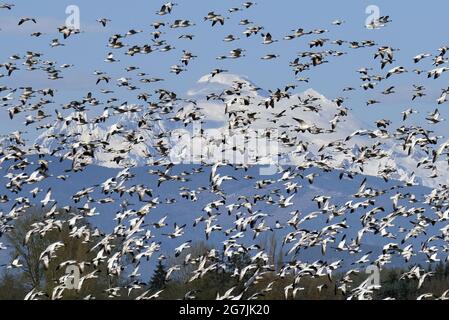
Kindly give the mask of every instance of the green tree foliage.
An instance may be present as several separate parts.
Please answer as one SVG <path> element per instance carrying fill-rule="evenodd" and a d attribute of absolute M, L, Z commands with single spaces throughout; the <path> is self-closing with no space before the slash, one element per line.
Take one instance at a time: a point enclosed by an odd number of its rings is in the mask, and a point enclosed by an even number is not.
<path fill-rule="evenodd" d="M 163 264 L 160 260 L 153 275 L 150 282 L 150 289 L 154 291 L 157 291 L 165 288 L 167 281 L 166 276 L 167 278 L 167 272 L 164 265 Z"/>

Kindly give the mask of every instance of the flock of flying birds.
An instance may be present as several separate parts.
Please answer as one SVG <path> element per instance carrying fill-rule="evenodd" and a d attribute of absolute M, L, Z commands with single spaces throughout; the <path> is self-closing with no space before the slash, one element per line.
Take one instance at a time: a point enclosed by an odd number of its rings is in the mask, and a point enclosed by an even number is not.
<path fill-rule="evenodd" d="M 414 181 L 392 181 L 396 184 L 388 190 L 376 189 L 365 178 L 351 200 L 342 205 L 334 204 L 330 195 L 318 194 L 311 199 L 319 208 L 314 212 L 289 211 L 301 197 L 301 191 L 316 183 L 322 173 L 333 170 L 329 151 L 350 154 L 354 170 L 341 170 L 340 179 L 355 179 L 369 160 L 386 157 L 379 147 L 386 136 L 402 145 L 406 157 L 418 150 L 423 155 L 418 165 L 437 178 L 436 163 L 447 161 L 448 143 L 427 128 L 406 124 L 417 111 L 411 108 L 403 111 L 403 125 L 393 130 L 389 119 L 376 120 L 376 130 L 357 130 L 345 138 L 321 145 L 317 157 L 304 159 L 302 163 L 282 170 L 277 175 L 259 180 L 243 172 L 244 181 L 253 186 L 256 193 L 230 198 L 225 186 L 238 178 L 221 172 L 225 167 L 247 172 L 249 165 L 223 162 L 211 163 L 204 162 L 190 171 L 174 174 L 176 165 L 169 161 L 168 131 L 158 134 L 151 149 L 145 152 L 148 159 L 148 179 L 157 182 L 157 187 L 134 183 L 133 167 L 125 165 L 129 153 L 144 140 L 142 132 L 151 131 L 155 123 L 163 119 L 186 127 L 205 118 L 199 101 L 181 97 L 175 92 L 157 87 L 165 81 L 144 72 L 145 65 L 125 65 L 122 76 L 115 82 L 107 71 L 92 70 L 95 76 L 91 86 L 98 88 L 77 99 L 57 105 L 58 91 L 54 88 L 12 87 L 8 85 L 18 71 L 45 73 L 49 80 L 57 81 L 64 78 L 64 70 L 74 68 L 71 63 L 51 60 L 52 49 L 70 45 L 71 38 L 83 36 L 81 31 L 63 25 L 57 29 L 59 36 L 53 38 L 39 30 L 39 17 L 23 17 L 17 20 L 18 28 L 32 24 L 36 30 L 30 35 L 49 42 L 50 49 L 44 53 L 29 51 L 16 54 L 0 64 L 1 109 L 12 119 L 23 116 L 27 130 L 48 130 L 60 124 L 83 126 L 108 124 L 109 132 L 103 137 L 87 140 L 74 133 L 70 136 L 53 132 L 50 137 L 58 144 L 53 150 L 44 150 L 41 145 L 28 143 L 21 131 L 11 133 L 2 140 L 0 162 L 7 181 L 0 195 L 0 240 L 14 230 L 15 223 L 34 207 L 46 210 L 43 220 L 30 226 L 24 244 L 33 236 L 45 237 L 48 232 L 69 226 L 71 237 L 97 243 L 90 251 L 96 253 L 92 261 L 65 260 L 60 266 L 105 264 L 109 278 L 124 276 L 132 281 L 124 287 L 112 287 L 106 290 L 109 297 L 118 297 L 137 289 L 146 289 L 151 269 L 140 262 L 166 260 L 168 256 L 181 257 L 184 261 L 169 268 L 166 279 L 170 279 L 184 266 L 191 267 L 190 282 L 228 267 L 218 259 L 222 254 L 227 259 L 242 255 L 250 256 L 250 265 L 230 271 L 243 287 L 217 293 L 217 299 L 239 299 L 268 274 L 275 274 L 279 280 L 291 277 L 292 283 L 284 288 L 286 299 L 293 298 L 302 290 L 302 278 L 334 278 L 338 272 L 343 274 L 336 288 L 350 299 L 369 299 L 379 287 L 367 281 L 352 287 L 353 276 L 364 272 L 366 266 L 373 264 L 385 269 L 395 257 L 409 265 L 417 255 L 424 257 L 428 263 L 447 261 L 449 254 L 449 206 L 447 185 L 441 185 L 424 197 L 405 191 Z M 223 40 L 227 45 L 240 44 L 224 55 L 216 57 L 217 61 L 244 58 L 247 52 L 243 47 L 247 38 L 259 37 L 263 46 L 269 48 L 274 42 L 293 41 L 307 44 L 310 50 L 300 52 L 289 64 L 297 83 L 308 82 L 307 73 L 355 50 L 375 50 L 373 67 L 359 68 L 361 82 L 358 86 L 342 88 L 342 92 L 359 90 L 368 94 L 390 79 L 412 71 L 396 64 L 395 54 L 399 49 L 369 40 L 357 41 L 330 39 L 331 30 L 298 28 L 278 37 L 243 16 L 260 3 L 246 2 L 223 13 L 208 12 L 202 21 L 169 18 L 176 9 L 182 11 L 182 5 L 170 2 L 162 5 L 151 24 L 148 43 L 133 44 L 134 36 L 147 31 L 133 29 L 110 35 L 103 65 L 120 64 L 122 55 L 132 57 L 172 51 L 180 52 L 180 60 L 167 71 L 181 77 L 201 56 L 186 50 L 175 49 L 195 38 L 195 26 L 202 24 L 213 29 L 238 24 L 242 29 L 241 34 L 229 34 Z M 298 83 L 269 91 L 268 97 L 255 103 L 253 95 L 244 93 L 260 90 L 248 83 L 237 81 L 224 91 L 208 94 L 206 99 L 222 104 L 229 129 L 238 132 L 250 130 L 253 123 L 266 111 L 270 111 L 268 121 L 276 124 L 287 120 L 287 109 L 320 114 L 319 97 L 291 98 Z M 71 175 L 82 172 L 93 163 L 99 151 L 110 154 L 120 171 L 100 184 L 86 185 L 72 195 L 73 205 L 60 204 L 45 181 L 50 178 L 70 182 Z M 296 148 L 298 154 L 307 154 L 308 144 L 301 140 L 301 135 L 315 136 L 338 131 L 350 111 L 347 98 L 339 97 L 332 100 L 336 114 L 326 128 L 293 116 L 294 125 L 279 126 L 282 130 L 277 143 Z M 192 223 L 193 230 L 209 242 L 217 233 L 226 238 L 203 255 L 195 256 L 188 251 L 193 245 L 189 226 L 176 223 L 177 211 L 156 220 L 151 213 L 162 205 L 167 212 L 173 202 L 196 202 L 207 195 L 215 197 L 214 201 L 207 203 Z M 448 70 L 447 47 L 442 47 L 433 53 L 423 53 L 409 59 L 418 66 L 428 60 L 433 65 L 426 70 L 415 68 L 416 77 L 439 78 Z M 283 230 L 282 244 L 287 249 L 283 265 L 277 268 L 269 258 L 268 249 L 256 243 L 259 239 L 278 230 Z M 109 213 L 96 208 L 109 203 L 120 203 L 114 219 L 116 225 L 110 233 L 103 232 L 87 223 L 92 217 Z M 65 274 L 57 282 L 53 292 L 44 292 L 32 287 L 25 299 L 62 299 L 67 291 Z M 38 255 L 43 268 L 47 268 L 67 244 L 57 240 Z M 434 274 L 415 264 L 400 278 L 415 279 L 419 288 Z M 363 240 L 369 233 L 388 240 L 378 254 L 364 251 Z M 137 113 L 142 115 L 135 129 L 128 129 L 113 121 L 120 115 Z M 343 269 L 343 261 L 329 259 L 329 251 L 344 252 L 355 258 L 350 268 Z M 311 247 L 321 248 L 323 256 L 313 262 L 304 262 L 300 253 Z M 355 154 L 347 144 L 354 136 L 366 136 L 373 144 L 361 146 Z M 18 273 L 28 262 L 17 256 L 2 268 Z M 159 187 L 180 182 L 179 201 L 174 194 L 160 194 Z M 211 172 L 200 188 L 189 188 L 189 182 L 193 176 Z M 383 28 L 391 22 L 390 16 L 382 16 L 367 25 L 369 29 Z M 72 164 L 63 174 L 55 176 L 53 170 L 57 158 Z M 135 105 L 121 100 L 119 90 L 135 91 Z M 427 93 L 423 85 L 415 84 L 411 101 L 423 98 Z M 248 298 L 257 299 L 266 295 L 273 289 L 274 281 Z M 99 270 L 81 275 L 80 286 L 97 278 Z M 436 108 L 427 118 L 430 126 L 443 120 Z M 156 299 L 163 293 L 145 290 L 137 299 Z M 328 223 L 316 230 L 306 224 L 325 216 Z M 449 299 L 449 290 L 438 297 L 431 291 L 416 298 Z M 377 198 L 390 193 L 391 206 L 377 206 Z M 97 23 L 106 30 L 115 21 L 99 16 Z M 359 215 L 360 226 L 348 226 L 346 216 Z M 443 89 L 435 104 L 441 105 L 447 101 L 449 89 Z M 209 75 L 210 79 L 229 72 L 218 65 Z M 227 228 L 219 223 L 222 216 L 232 217 L 232 226 Z M 2 3 L 0 9 L 14 14 L 15 4 Z M 10 253 L 5 239 L 0 245 L 0 253 L 5 257 Z M 110 143 L 118 135 L 126 142 L 118 148 Z M 259 58 L 263 60 L 276 60 L 280 54 L 270 53 Z M 378 174 L 388 181 L 394 172 L 386 169 Z M 396 220 L 404 217 L 411 222 L 396 229 Z M 395 86 L 382 89 L 382 95 L 395 95 Z M 164 36 L 175 32 L 177 28 L 182 31 L 172 42 Z M 353 239 L 345 236 L 347 228 L 358 228 Z M 271 210 L 288 218 L 274 217 L 276 223 L 270 224 Z M 176 244 L 173 252 L 162 251 L 166 243 Z M 346 22 L 336 19 L 328 27 L 338 28 Z M 412 238 L 424 237 L 419 247 L 413 245 Z M 426 233 L 429 226 L 441 226 L 436 233 Z M 91 116 L 97 106 L 105 106 L 102 113 Z M 185 299 L 195 299 L 196 292 L 186 292 Z M 126 263 L 131 260 L 133 269 L 124 271 Z M 373 105 L 381 102 L 370 98 L 365 104 Z M 280 110 L 280 101 L 289 107 Z M 70 218 L 61 218 L 64 211 Z"/>

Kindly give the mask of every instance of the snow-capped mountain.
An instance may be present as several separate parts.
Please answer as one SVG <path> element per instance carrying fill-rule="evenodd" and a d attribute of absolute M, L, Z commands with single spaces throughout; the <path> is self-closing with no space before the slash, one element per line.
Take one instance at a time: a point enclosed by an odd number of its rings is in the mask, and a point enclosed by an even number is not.
<path fill-rule="evenodd" d="M 144 165 L 149 161 L 148 154 L 154 154 L 155 136 L 166 131 L 161 121 L 152 121 L 152 127 L 147 129 L 140 129 L 138 123 L 145 115 L 143 111 L 131 113 L 126 113 L 110 121 L 102 123 L 88 123 L 84 125 L 80 125 L 75 122 L 58 121 L 48 130 L 37 138 L 35 143 L 39 145 L 46 151 L 50 153 L 61 147 L 61 143 L 55 138 L 60 137 L 67 137 L 67 146 L 80 142 L 86 143 L 106 140 L 110 143 L 104 149 L 98 148 L 95 157 L 94 164 L 107 167 L 120 167 L 113 159 L 121 149 L 130 149 L 126 155 L 126 159 L 123 164 L 134 166 L 140 166 Z M 126 136 L 121 134 L 114 134 L 114 131 L 124 133 L 132 131 L 137 131 L 136 138 L 139 143 L 135 144 L 127 141 Z M 74 113 L 71 117 L 82 117 L 87 119 L 88 115 L 85 113 Z M 61 155 L 64 153 L 65 149 L 55 153 Z"/>
<path fill-rule="evenodd" d="M 146 116 L 145 111 L 116 115 L 104 123 L 80 125 L 76 123 L 60 122 L 39 137 L 36 142 L 49 152 L 62 145 L 54 137 L 62 135 L 70 138 L 71 142 L 81 141 L 86 142 L 105 140 L 109 143 L 103 151 L 99 150 L 95 155 L 94 164 L 113 168 L 120 165 L 113 158 L 122 150 L 126 150 L 124 164 L 138 166 L 145 165 L 158 158 L 155 144 L 161 140 L 161 134 L 165 132 L 164 144 L 173 163 L 192 163 L 226 161 L 239 164 L 301 165 L 306 159 L 326 159 L 326 164 L 333 168 L 359 172 L 363 170 L 363 175 L 382 176 L 387 172 L 390 178 L 433 187 L 446 182 L 449 177 L 449 172 L 445 165 L 436 164 L 439 176 L 431 179 L 432 171 L 418 164 L 429 156 L 417 148 L 408 155 L 407 150 L 403 150 L 402 142 L 389 131 L 376 128 L 354 117 L 349 110 L 341 106 L 312 89 L 299 93 L 292 93 L 276 102 L 274 108 L 265 105 L 273 93 L 260 88 L 245 77 L 224 73 L 213 76 L 207 75 L 202 77 L 192 89 L 187 92 L 188 99 L 174 106 L 171 115 L 150 122 L 150 126 L 138 127 L 139 120 Z M 190 121 L 191 114 L 200 114 L 201 121 Z M 130 142 L 125 135 L 130 132 L 134 132 L 134 141 Z M 365 157 L 366 152 L 377 153 L 378 157 Z M 300 125 L 304 130 L 293 130 Z M 247 122 L 249 116 L 254 118 Z"/>

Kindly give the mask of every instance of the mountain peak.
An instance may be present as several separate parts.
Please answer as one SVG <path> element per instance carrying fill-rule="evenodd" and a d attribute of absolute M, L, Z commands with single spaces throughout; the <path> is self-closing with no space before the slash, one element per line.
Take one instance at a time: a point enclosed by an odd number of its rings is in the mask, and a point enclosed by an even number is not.
<path fill-rule="evenodd" d="M 221 73 L 213 76 L 209 74 L 203 76 L 197 81 L 196 86 L 187 92 L 187 95 L 191 97 L 195 96 L 198 97 L 204 96 L 210 93 L 219 93 L 224 90 L 235 86 L 235 83 L 243 83 L 243 87 L 241 91 L 249 95 L 255 96 L 259 96 L 265 98 L 269 96 L 268 92 L 262 89 L 250 80 L 246 76 L 229 73 Z"/>
<path fill-rule="evenodd" d="M 322 100 L 328 100 L 325 96 L 315 90 L 311 88 L 309 88 L 300 94 L 302 95 L 300 96 L 310 96 L 318 98 Z"/>
<path fill-rule="evenodd" d="M 245 76 L 235 74 L 227 73 L 221 73 L 214 76 L 210 74 L 205 75 L 200 78 L 197 82 L 198 83 L 216 83 L 224 85 L 231 86 L 236 82 L 244 82 L 249 84 L 248 78 Z"/>

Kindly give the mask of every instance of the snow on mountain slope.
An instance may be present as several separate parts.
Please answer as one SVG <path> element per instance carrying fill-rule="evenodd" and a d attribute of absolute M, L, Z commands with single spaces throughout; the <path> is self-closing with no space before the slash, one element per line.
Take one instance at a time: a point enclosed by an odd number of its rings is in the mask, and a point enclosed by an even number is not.
<path fill-rule="evenodd" d="M 204 98 L 207 94 L 214 93 L 218 93 L 233 86 L 237 82 L 245 83 L 243 92 L 251 95 L 265 98 L 269 96 L 269 92 L 266 91 L 259 87 L 248 79 L 247 77 L 233 74 L 226 73 L 222 73 L 214 76 L 212 76 L 209 74 L 204 76 L 199 79 L 196 86 L 186 93 L 191 97 L 195 97 L 197 98 L 203 96 Z"/>
<path fill-rule="evenodd" d="M 213 77 L 209 75 L 203 76 L 193 88 L 187 92 L 189 101 L 182 101 L 174 107 L 177 119 L 186 119 L 195 112 L 201 113 L 201 128 L 198 122 L 187 122 L 185 127 L 181 121 L 175 122 L 168 117 L 152 122 L 153 126 L 140 128 L 136 125 L 145 114 L 145 110 L 135 113 L 124 113 L 105 123 L 84 125 L 59 123 L 40 136 L 35 142 L 50 152 L 61 146 L 53 137 L 60 134 L 70 137 L 71 141 L 95 141 L 107 139 L 110 145 L 95 154 L 95 164 L 110 167 L 119 167 L 118 163 L 114 160 L 120 150 L 126 149 L 125 160 L 120 165 L 142 166 L 158 159 L 154 146 L 158 140 L 157 136 L 165 131 L 171 132 L 164 142 L 169 151 L 170 160 L 174 163 L 211 163 L 224 160 L 240 164 L 260 164 L 301 165 L 307 159 L 326 159 L 326 164 L 333 168 L 360 172 L 362 168 L 364 175 L 381 176 L 388 172 L 390 178 L 433 187 L 446 182 L 449 177 L 448 167 L 441 163 L 436 164 L 439 176 L 431 179 L 432 172 L 424 166 L 418 166 L 419 162 L 429 157 L 416 147 L 409 156 L 402 148 L 402 141 L 397 140 L 390 132 L 380 130 L 354 117 L 344 104 L 340 107 L 334 102 L 312 89 L 278 100 L 273 108 L 264 105 L 272 93 L 261 89 L 244 77 L 232 74 L 221 73 Z M 137 133 L 139 143 L 130 143 L 125 136 L 130 130 Z M 292 130 L 299 125 L 297 118 L 301 121 L 301 125 L 312 129 L 313 133 Z M 366 159 L 364 153 L 371 151 L 378 154 L 378 157 Z M 240 86 L 238 95 L 232 93 L 230 89 Z M 118 127 L 120 134 L 109 134 Z M 251 121 L 247 121 L 249 115 L 255 118 Z M 359 130 L 358 134 L 347 137 Z M 271 137 L 267 139 L 267 131 Z M 288 143 L 278 143 L 282 140 Z M 149 154 L 155 157 L 149 158 Z"/>
<path fill-rule="evenodd" d="M 54 136 L 61 136 L 68 137 L 67 145 L 69 146 L 74 143 L 79 142 L 89 143 L 107 139 L 109 143 L 105 149 L 98 148 L 95 157 L 94 163 L 101 166 L 110 167 L 121 167 L 113 159 L 121 149 L 129 149 L 125 161 L 126 165 L 137 166 L 145 165 L 150 160 L 147 155 L 151 152 L 154 154 L 154 150 L 155 136 L 165 131 L 162 121 L 153 121 L 153 126 L 147 130 L 138 128 L 138 123 L 144 115 L 143 111 L 135 113 L 127 113 L 111 121 L 103 123 L 80 125 L 74 122 L 67 123 L 60 121 L 38 137 L 35 142 L 49 153 L 62 147 L 60 143 Z M 124 135 L 115 134 L 111 134 L 113 130 L 119 131 L 125 133 L 134 130 L 138 132 L 136 139 L 140 142 L 135 144 L 128 141 Z M 87 117 L 86 113 L 82 113 L 81 117 Z M 60 156 L 64 152 L 55 152 Z M 79 114 L 75 114 L 72 116 L 79 116 Z"/>
<path fill-rule="evenodd" d="M 275 108 L 266 108 L 261 104 L 268 99 L 269 93 L 259 88 L 244 77 L 226 74 L 219 74 L 214 77 L 204 76 L 198 82 L 197 87 L 188 92 L 190 97 L 198 100 L 198 106 L 203 110 L 205 117 L 203 126 L 205 130 L 205 136 L 210 138 L 199 138 L 187 130 L 182 130 L 185 137 L 175 145 L 175 150 L 184 150 L 184 154 L 190 154 L 185 149 L 202 147 L 200 154 L 207 154 L 212 162 L 221 160 L 222 156 L 221 151 L 227 148 L 222 145 L 213 143 L 225 136 L 234 137 L 234 145 L 230 142 L 232 148 L 240 143 L 238 135 L 228 130 L 228 119 L 225 112 L 233 108 L 238 111 L 243 111 L 247 113 L 258 112 L 258 119 L 252 122 L 249 128 L 254 131 L 270 128 L 276 132 L 281 137 L 286 135 L 296 143 L 292 147 L 287 147 L 281 144 L 277 145 L 272 154 L 266 154 L 258 159 L 256 163 L 302 164 L 305 158 L 303 153 L 297 153 L 299 144 L 307 144 L 307 158 L 316 157 L 321 154 L 332 157 L 328 161 L 334 168 L 357 171 L 358 164 L 354 164 L 353 155 L 359 156 L 361 147 L 374 145 L 380 142 L 380 149 L 383 154 L 382 159 L 369 159 L 363 166 L 363 173 L 367 175 L 378 176 L 386 171 L 391 172 L 390 178 L 433 187 L 446 182 L 449 176 L 449 172 L 446 165 L 440 161 L 436 163 L 440 176 L 431 178 L 432 172 L 422 166 L 418 167 L 418 163 L 428 156 L 416 147 L 409 156 L 404 150 L 401 143 L 388 134 L 354 117 L 348 109 L 347 114 L 336 122 L 335 130 L 331 130 L 331 123 L 341 108 L 321 94 L 311 88 L 299 94 L 292 94 L 289 99 L 283 99 L 276 103 Z M 225 101 L 218 100 L 212 101 L 205 98 L 208 94 L 219 93 L 234 86 L 237 81 L 244 84 L 239 96 L 226 96 Z M 319 128 L 320 134 L 312 134 L 305 132 L 295 132 L 290 129 L 299 124 L 294 118 L 303 120 L 307 125 Z M 342 142 L 346 146 L 352 148 L 352 153 L 345 154 L 334 147 L 327 148 L 325 152 L 320 152 L 320 148 L 327 145 Z M 247 107 L 237 104 L 230 106 L 229 102 L 246 96 L 251 97 L 252 101 Z M 299 101 L 311 100 L 307 106 L 318 108 L 317 113 L 298 106 Z M 283 118 L 274 123 L 272 121 L 273 117 L 285 110 Z M 233 155 L 232 160 L 243 163 L 246 158 Z M 349 141 L 345 139 L 358 130 L 363 130 L 362 134 L 353 136 Z M 263 155 L 268 150 L 258 148 L 257 153 Z"/>

